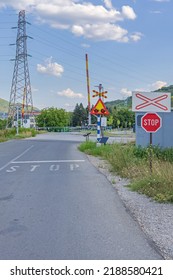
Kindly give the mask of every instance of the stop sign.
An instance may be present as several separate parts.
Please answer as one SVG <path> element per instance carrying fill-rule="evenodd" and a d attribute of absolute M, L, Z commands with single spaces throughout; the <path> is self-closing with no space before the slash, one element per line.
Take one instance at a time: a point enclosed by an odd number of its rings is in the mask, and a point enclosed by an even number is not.
<path fill-rule="evenodd" d="M 156 113 L 146 113 L 141 119 L 141 125 L 143 129 L 147 132 L 155 132 L 160 129 L 160 128 L 162 125 L 162 118 Z"/>

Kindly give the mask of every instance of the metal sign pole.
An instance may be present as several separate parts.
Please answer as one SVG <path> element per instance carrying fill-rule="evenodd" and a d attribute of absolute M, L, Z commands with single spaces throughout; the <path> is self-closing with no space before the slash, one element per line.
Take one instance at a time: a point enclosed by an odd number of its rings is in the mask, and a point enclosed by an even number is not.
<path fill-rule="evenodd" d="M 103 131 L 101 124 L 101 120 L 102 116 L 100 114 L 100 138 L 102 138 L 104 136 Z M 102 84 L 99 84 L 99 99 L 101 99 L 102 95 L 102 88 L 103 90 Z"/>
<path fill-rule="evenodd" d="M 153 168 L 152 167 L 152 133 L 150 133 L 150 173 L 152 174 L 153 169 L 152 171 Z"/>
<path fill-rule="evenodd" d="M 101 117 L 99 114 L 97 117 L 97 139 L 98 143 L 101 137 Z"/>

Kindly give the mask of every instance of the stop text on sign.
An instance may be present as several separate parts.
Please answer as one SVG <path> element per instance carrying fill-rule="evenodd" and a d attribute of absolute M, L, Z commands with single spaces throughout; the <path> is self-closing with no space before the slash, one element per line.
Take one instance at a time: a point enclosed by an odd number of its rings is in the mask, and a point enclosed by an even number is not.
<path fill-rule="evenodd" d="M 146 113 L 141 119 L 141 125 L 143 129 L 147 132 L 155 132 L 159 130 L 161 128 L 162 124 L 162 118 L 156 113 Z"/>
<path fill-rule="evenodd" d="M 144 119 L 144 124 L 142 125 L 147 126 L 154 126 L 154 127 L 158 125 L 160 121 L 157 119 Z"/>

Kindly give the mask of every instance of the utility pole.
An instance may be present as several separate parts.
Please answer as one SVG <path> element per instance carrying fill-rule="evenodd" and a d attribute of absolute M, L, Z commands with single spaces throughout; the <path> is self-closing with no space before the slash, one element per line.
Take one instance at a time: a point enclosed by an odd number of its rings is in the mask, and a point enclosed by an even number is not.
<path fill-rule="evenodd" d="M 16 45 L 16 54 L 15 59 L 11 60 L 15 62 L 14 67 L 12 82 L 11 89 L 9 104 L 8 117 L 8 127 L 10 122 L 13 127 L 17 118 L 17 110 L 22 111 L 22 117 L 26 116 L 30 120 L 33 115 L 33 104 L 31 88 L 28 63 L 27 57 L 28 58 L 27 47 L 27 38 L 33 39 L 31 37 L 26 35 L 26 24 L 30 24 L 25 20 L 25 11 L 23 10 L 19 12 L 18 19 L 18 27 L 12 27 L 12 29 L 17 29 L 17 33 L 16 44 L 10 44 L 12 45 Z"/>
<path fill-rule="evenodd" d="M 86 70 L 87 84 L 88 101 L 88 124 L 90 127 L 91 123 L 91 116 L 90 112 L 91 108 L 90 97 L 90 85 L 89 76 L 88 61 L 88 55 L 87 53 L 85 57 L 86 59 Z"/>

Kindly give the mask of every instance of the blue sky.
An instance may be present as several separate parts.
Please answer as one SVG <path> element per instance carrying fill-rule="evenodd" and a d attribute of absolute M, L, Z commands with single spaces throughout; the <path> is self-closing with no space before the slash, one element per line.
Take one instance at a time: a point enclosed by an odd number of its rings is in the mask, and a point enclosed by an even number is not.
<path fill-rule="evenodd" d="M 172 33 L 173 19 L 172 15 L 173 7 L 173 0 L 92 0 L 88 1 L 74 0 L 0 0 L 0 97 L 9 100 L 14 64 L 10 59 L 15 58 L 15 46 L 8 46 L 16 41 L 17 30 L 10 27 L 17 26 L 19 10 L 26 10 L 26 20 L 32 24 L 27 26 L 27 35 L 34 38 L 27 40 L 27 51 L 33 57 L 28 57 L 29 68 L 34 106 L 41 109 L 47 107 L 55 107 L 73 110 L 76 103 L 82 103 L 87 107 L 87 93 L 85 59 L 85 54 L 88 53 L 89 63 L 89 69 L 91 94 L 98 84 L 102 84 L 104 89 L 108 91 L 107 101 L 119 99 L 124 99 L 136 90 L 149 91 L 173 84 L 173 65 L 172 60 L 173 38 Z M 91 97 L 91 103 L 95 104 L 97 100 Z"/>

